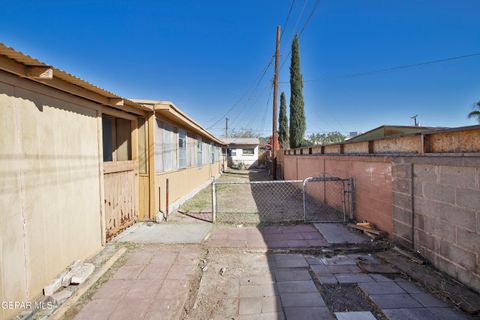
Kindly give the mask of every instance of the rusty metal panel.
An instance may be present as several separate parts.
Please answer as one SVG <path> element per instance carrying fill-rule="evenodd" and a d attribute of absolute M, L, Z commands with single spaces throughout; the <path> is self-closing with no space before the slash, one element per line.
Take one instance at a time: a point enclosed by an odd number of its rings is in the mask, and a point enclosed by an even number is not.
<path fill-rule="evenodd" d="M 137 211 L 135 205 L 135 187 L 136 165 L 136 161 L 123 161 L 121 162 L 110 162 L 104 163 L 104 180 L 106 236 L 108 240 L 135 222 L 137 218 Z"/>

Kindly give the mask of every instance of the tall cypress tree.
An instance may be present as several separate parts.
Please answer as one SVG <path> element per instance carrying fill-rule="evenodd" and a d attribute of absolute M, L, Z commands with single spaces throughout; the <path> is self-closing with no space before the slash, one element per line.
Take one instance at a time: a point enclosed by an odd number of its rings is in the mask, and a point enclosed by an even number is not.
<path fill-rule="evenodd" d="M 304 110 L 303 89 L 303 80 L 300 68 L 300 56 L 298 39 L 298 35 L 295 35 L 292 44 L 291 52 L 292 52 L 291 58 L 290 75 L 290 87 L 291 91 L 290 100 L 290 147 L 293 148 L 301 147 L 303 143 L 306 126 Z"/>
<path fill-rule="evenodd" d="M 286 93 L 282 92 L 280 98 L 279 126 L 278 135 L 279 142 L 283 150 L 284 149 L 288 149 L 289 147 L 289 135 L 288 122 L 286 106 L 286 99 L 285 94 Z"/>

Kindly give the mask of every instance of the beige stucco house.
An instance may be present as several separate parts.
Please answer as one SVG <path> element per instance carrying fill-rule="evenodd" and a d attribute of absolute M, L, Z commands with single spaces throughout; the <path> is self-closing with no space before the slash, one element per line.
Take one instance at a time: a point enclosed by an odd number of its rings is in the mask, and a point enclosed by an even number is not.
<path fill-rule="evenodd" d="M 169 206 L 171 211 L 185 197 L 199 189 L 220 173 L 222 165 L 218 150 L 224 144 L 179 110 L 172 102 L 130 101 L 4 45 L 0 44 L 0 173 L 0 301 L 33 301 L 42 294 L 42 288 L 74 261 L 89 258 L 98 253 L 109 239 L 136 221 L 156 219 L 159 211 L 167 212 L 164 186 L 169 179 Z M 0 319 L 10 319 L 20 311 L 0 307 Z"/>

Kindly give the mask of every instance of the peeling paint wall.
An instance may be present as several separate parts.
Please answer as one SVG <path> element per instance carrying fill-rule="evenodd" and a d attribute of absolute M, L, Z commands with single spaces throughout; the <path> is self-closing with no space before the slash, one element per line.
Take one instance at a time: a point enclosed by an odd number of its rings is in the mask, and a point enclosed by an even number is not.
<path fill-rule="evenodd" d="M 29 301 L 40 295 L 44 286 L 76 259 L 85 259 L 95 254 L 101 247 L 101 225 L 99 135 L 97 105 L 28 80 L 0 72 L 0 157 L 0 301 Z M 10 318 L 19 312 L 0 309 L 0 318 Z"/>

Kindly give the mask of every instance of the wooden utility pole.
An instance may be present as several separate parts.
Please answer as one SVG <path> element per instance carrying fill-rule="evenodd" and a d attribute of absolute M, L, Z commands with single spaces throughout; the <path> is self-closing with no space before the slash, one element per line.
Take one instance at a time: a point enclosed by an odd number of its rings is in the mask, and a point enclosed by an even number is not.
<path fill-rule="evenodd" d="M 225 138 L 228 138 L 228 123 L 229 119 L 230 118 L 226 117 L 225 122 Z"/>
<path fill-rule="evenodd" d="M 277 107 L 278 85 L 278 67 L 279 59 L 280 37 L 280 26 L 277 26 L 276 41 L 275 60 L 273 88 L 273 107 L 272 144 L 272 176 L 273 180 L 276 180 L 276 152 L 278 147 L 277 144 L 278 139 L 277 136 Z"/>

